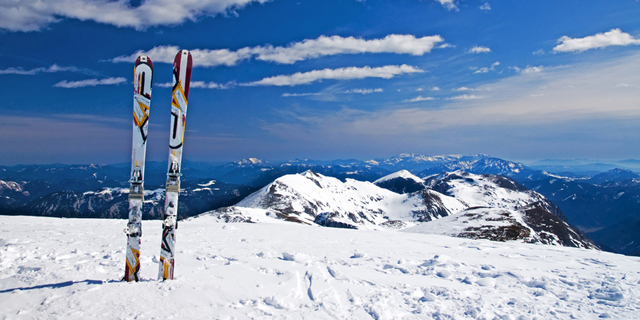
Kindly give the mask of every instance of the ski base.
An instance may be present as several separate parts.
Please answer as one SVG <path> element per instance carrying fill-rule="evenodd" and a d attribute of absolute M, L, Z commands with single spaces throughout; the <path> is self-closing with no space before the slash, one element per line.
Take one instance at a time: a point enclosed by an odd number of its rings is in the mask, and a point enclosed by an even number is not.
<path fill-rule="evenodd" d="M 130 197 L 129 204 L 130 202 L 129 222 L 124 231 L 127 236 L 126 263 L 125 268 L 125 274 L 123 280 L 128 282 L 135 281 L 139 281 L 140 262 L 141 240 L 142 231 L 141 228 L 141 213 L 143 200 L 141 195 L 130 193 Z"/>

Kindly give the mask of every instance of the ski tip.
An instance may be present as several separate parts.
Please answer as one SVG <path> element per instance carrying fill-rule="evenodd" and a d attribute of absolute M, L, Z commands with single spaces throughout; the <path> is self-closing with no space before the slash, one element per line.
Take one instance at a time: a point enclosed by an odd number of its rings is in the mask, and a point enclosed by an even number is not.
<path fill-rule="evenodd" d="M 148 64 L 153 70 L 153 64 L 151 58 L 146 55 L 140 55 L 136 60 L 135 64 L 136 66 L 140 64 Z"/>

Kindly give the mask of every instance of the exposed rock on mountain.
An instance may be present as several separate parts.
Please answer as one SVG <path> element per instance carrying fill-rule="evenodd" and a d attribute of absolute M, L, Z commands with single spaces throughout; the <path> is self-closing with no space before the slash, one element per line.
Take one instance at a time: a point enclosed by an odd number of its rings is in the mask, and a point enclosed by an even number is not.
<path fill-rule="evenodd" d="M 425 187 L 424 181 L 420 178 L 412 174 L 406 170 L 400 170 L 400 171 L 386 176 L 379 179 L 373 182 L 376 185 L 382 188 L 398 193 L 410 193 L 418 191 L 424 189 Z"/>

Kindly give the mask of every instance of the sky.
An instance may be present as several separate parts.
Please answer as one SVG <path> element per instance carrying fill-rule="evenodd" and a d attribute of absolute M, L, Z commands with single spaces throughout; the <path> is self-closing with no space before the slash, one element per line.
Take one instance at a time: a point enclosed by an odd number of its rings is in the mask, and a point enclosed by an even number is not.
<path fill-rule="evenodd" d="M 195 161 L 231 161 L 251 157 L 273 160 L 303 158 L 323 160 L 356 158 L 363 160 L 388 157 L 405 152 L 430 155 L 483 153 L 511 160 L 530 161 L 545 159 L 640 159 L 640 0 L 601 1 L 388 0 L 240 0 L 138 1 L 78 0 L 22 1 L 0 0 L 0 137 L 0 165 L 67 163 L 124 163 L 130 161 L 133 97 L 133 64 L 138 54 L 147 54 L 154 64 L 147 161 L 166 161 L 169 137 L 171 68 L 174 55 L 181 49 L 191 50 L 194 62 L 185 136 L 184 159 Z"/>

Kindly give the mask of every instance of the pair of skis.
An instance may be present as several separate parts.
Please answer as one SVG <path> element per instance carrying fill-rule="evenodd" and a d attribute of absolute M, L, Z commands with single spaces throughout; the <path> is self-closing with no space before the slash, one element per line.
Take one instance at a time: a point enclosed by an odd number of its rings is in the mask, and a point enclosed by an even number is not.
<path fill-rule="evenodd" d="M 125 232 L 127 236 L 126 263 L 124 281 L 139 281 L 140 261 L 140 253 L 142 230 L 141 222 L 144 197 L 144 175 L 149 112 L 150 108 L 153 71 L 153 65 L 151 60 L 147 55 L 142 55 L 137 58 L 134 68 L 133 134 L 132 159 L 129 199 L 129 219 Z M 169 163 L 168 167 L 163 218 L 163 227 L 158 278 L 164 280 L 173 279 L 175 260 L 174 251 L 176 239 L 178 199 L 180 190 L 180 184 L 182 153 L 187 107 L 192 65 L 192 57 L 188 50 L 180 50 L 174 60 L 171 111 L 171 127 L 169 145 Z"/>

